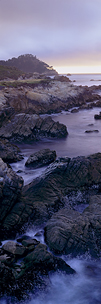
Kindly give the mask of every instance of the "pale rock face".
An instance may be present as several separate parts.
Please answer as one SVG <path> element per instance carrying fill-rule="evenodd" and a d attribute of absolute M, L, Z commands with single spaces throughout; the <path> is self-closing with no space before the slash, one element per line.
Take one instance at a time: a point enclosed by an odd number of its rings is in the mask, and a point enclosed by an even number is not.
<path fill-rule="evenodd" d="M 6 102 L 6 97 L 4 95 L 3 91 L 0 91 L 0 111 L 4 106 L 5 108 Z"/>
<path fill-rule="evenodd" d="M 2 221 L 8 214 L 15 202 L 19 196 L 23 185 L 23 179 L 16 175 L 10 167 L 8 167 L 6 163 L 5 164 L 1 158 L 0 159 L 0 219 L 1 223 Z"/>

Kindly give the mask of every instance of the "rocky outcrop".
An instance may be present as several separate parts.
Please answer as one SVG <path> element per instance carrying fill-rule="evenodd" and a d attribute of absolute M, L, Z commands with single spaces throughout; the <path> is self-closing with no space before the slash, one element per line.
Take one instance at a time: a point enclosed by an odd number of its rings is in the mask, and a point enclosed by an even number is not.
<path fill-rule="evenodd" d="M 90 252 L 91 255 L 96 256 L 100 254 L 101 248 L 101 237 L 100 239 L 101 231 L 101 196 L 92 196 L 90 202 L 89 207 L 86 208 L 82 214 L 76 211 L 68 209 L 63 209 L 59 211 L 54 215 L 52 217 L 48 222 L 45 228 L 45 238 L 46 242 L 51 250 L 52 250 L 56 253 L 63 253 L 67 254 L 71 253 L 73 256 L 78 254 L 82 254 L 86 252 Z"/>
<path fill-rule="evenodd" d="M 5 138 L 10 140 L 19 142 L 24 141 L 33 141 L 41 139 L 42 137 L 46 137 L 59 138 L 66 137 L 68 133 L 65 125 L 61 124 L 58 122 L 54 122 L 51 117 L 42 118 L 37 115 L 21 114 L 17 114 L 19 115 L 15 115 L 13 119 L 7 123 L 6 124 L 4 123 L 0 129 L 0 137 Z"/>
<path fill-rule="evenodd" d="M 96 120 L 101 119 L 101 111 L 99 114 L 95 114 L 94 117 Z"/>
<path fill-rule="evenodd" d="M 54 151 L 49 150 L 51 149 L 45 149 L 38 151 L 31 155 L 30 156 L 27 160 L 25 164 L 25 166 L 30 167 L 37 168 L 48 165 L 53 162 L 55 161 L 56 157 L 56 152 Z"/>
<path fill-rule="evenodd" d="M 63 78 L 63 75 L 62 78 L 58 76 L 58 80 L 51 80 L 44 79 L 44 81 L 42 82 L 35 82 L 35 81 L 23 83 L 15 83 L 15 88 L 11 82 L 11 86 L 2 90 L 2 95 L 6 102 L 6 106 L 11 108 L 17 113 L 40 114 L 44 114 L 49 113 L 47 114 L 55 113 L 53 112 L 58 113 L 63 110 L 67 110 L 74 107 L 82 107 L 89 108 L 95 104 L 95 106 L 98 106 L 99 102 L 101 105 L 100 97 L 95 90 L 96 88 L 92 89 L 87 87 L 78 86 L 74 85 L 69 82 L 67 77 Z M 94 92 L 96 94 L 93 94 L 93 90 Z"/>
<path fill-rule="evenodd" d="M 71 159 L 67 158 L 59 159 L 49 166 L 48 168 L 42 176 L 36 179 L 31 183 L 23 188 L 22 193 L 20 200 L 15 203 L 10 209 L 9 213 L 5 218 L 2 224 L 2 228 L 4 232 L 3 237 L 8 236 L 12 234 L 17 232 L 27 221 L 31 222 L 37 225 L 45 223 L 52 215 L 52 214 L 65 206 L 65 197 L 67 196 L 69 197 L 74 192 L 76 193 L 79 189 L 81 192 L 85 190 L 88 194 L 89 189 L 96 186 L 99 190 L 101 186 L 101 153 L 97 153 L 88 157 L 79 157 Z M 74 207 L 73 203 L 71 201 L 71 207 Z M 66 204 L 70 205 L 69 204 L 69 198 Z M 81 199 L 84 200 L 84 198 Z"/>
<path fill-rule="evenodd" d="M 71 82 L 71 80 L 66 76 L 61 75 L 58 75 L 54 76 L 54 79 L 61 82 Z"/>
<path fill-rule="evenodd" d="M 49 284 L 50 284 L 48 275 L 50 271 L 57 271 L 57 270 L 65 272 L 67 274 L 75 274 L 75 271 L 64 261 L 60 257 L 55 257 L 52 253 L 48 252 L 46 245 L 41 244 L 34 239 L 28 239 L 29 241 L 28 243 L 26 239 L 25 245 L 23 245 L 13 241 L 9 241 L 1 247 L 0 256 L 0 295 L 8 295 L 16 297 L 19 300 L 23 299 L 28 296 L 28 291 L 32 289 L 35 290 L 36 286 L 40 288 L 45 288 Z M 31 245 L 34 244 L 34 247 Z"/>
<path fill-rule="evenodd" d="M 6 98 L 3 90 L 1 90 L 0 93 L 0 128 L 5 120 L 6 123 L 14 113 L 14 106 L 13 108 L 8 105 L 7 98 Z"/>
<path fill-rule="evenodd" d="M 18 199 L 20 195 L 23 184 L 23 182 L 22 178 L 16 175 L 11 168 L 6 165 L 0 157 L 0 227 L 2 230 L 2 224 L 5 218 L 10 212 L 13 206 L 14 206 Z M 17 214 L 15 214 L 16 219 L 17 218 Z M 2 237 L 2 233 L 1 231 L 1 235 Z M 13 222 L 13 219 L 12 220 Z"/>
<path fill-rule="evenodd" d="M 4 162 L 11 163 L 11 162 L 15 162 L 19 161 L 23 159 L 23 156 L 22 156 L 19 148 L 15 145 L 11 144 L 8 140 L 4 139 L 1 139 L 0 137 L 0 158 L 2 158 Z"/>

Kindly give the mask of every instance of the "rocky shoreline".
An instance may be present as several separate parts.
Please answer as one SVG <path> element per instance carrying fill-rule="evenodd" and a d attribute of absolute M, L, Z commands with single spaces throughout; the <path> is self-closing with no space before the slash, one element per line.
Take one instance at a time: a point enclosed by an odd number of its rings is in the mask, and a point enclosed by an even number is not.
<path fill-rule="evenodd" d="M 0 239 L 1 243 L 0 254 L 0 296 L 9 295 L 13 296 L 19 300 L 24 299 L 28 296 L 28 290 L 39 288 L 45 288 L 49 283 L 49 271 L 65 271 L 66 274 L 75 274 L 75 271 L 60 258 L 59 254 L 71 254 L 74 256 L 88 252 L 95 258 L 99 258 L 101 253 L 101 241 L 100 237 L 101 231 L 101 153 L 97 153 L 86 157 L 79 156 L 73 159 L 66 157 L 56 159 L 56 151 L 41 151 L 33 156 L 32 154 L 25 165 L 39 167 L 46 164 L 50 164 L 43 175 L 36 179 L 26 186 L 23 185 L 23 179 L 16 174 L 10 167 L 10 163 L 23 159 L 23 156 L 18 148 L 14 143 L 34 142 L 43 138 L 62 138 L 68 136 L 68 132 L 66 126 L 58 122 L 54 122 L 50 116 L 43 118 L 39 114 L 54 113 L 69 109 L 74 107 L 78 107 L 83 109 L 95 106 L 101 106 L 101 97 L 97 94 L 98 88 L 78 87 L 73 85 L 69 82 L 59 80 L 52 81 L 47 84 L 37 86 L 33 88 L 29 86 L 16 88 L 12 87 L 4 88 L 0 91 L 0 204 Z M 51 251 L 49 252 L 46 245 L 41 243 L 35 238 L 30 238 L 25 235 L 25 225 L 33 224 L 37 227 L 41 225 L 44 230 L 44 235 L 45 241 Z M 79 205 L 77 197 L 78 190 L 82 198 L 80 203 L 85 205 L 85 196 L 87 199 L 88 207 L 85 206 L 84 211 L 81 213 L 74 207 Z M 73 194 L 75 197 L 75 204 L 70 198 Z M 16 238 L 18 232 L 20 237 Z"/>

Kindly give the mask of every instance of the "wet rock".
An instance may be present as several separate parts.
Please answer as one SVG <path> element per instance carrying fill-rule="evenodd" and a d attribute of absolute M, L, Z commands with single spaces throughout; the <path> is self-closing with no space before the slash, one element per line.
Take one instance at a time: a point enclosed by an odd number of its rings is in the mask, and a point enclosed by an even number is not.
<path fill-rule="evenodd" d="M 3 244 L 2 251 L 6 250 L 8 255 L 4 254 L 5 255 L 0 255 L 0 295 L 12 295 L 18 299 L 19 300 L 24 299 L 24 296 L 28 297 L 28 291 L 35 290 L 36 290 L 36 287 L 40 289 L 44 287 L 45 288 L 50 284 L 49 277 L 49 271 L 55 271 L 59 270 L 64 272 L 67 274 L 75 274 L 75 271 L 64 261 L 60 258 L 55 256 L 47 250 L 47 246 L 42 244 L 37 244 L 35 248 L 28 254 L 27 250 L 26 249 L 25 256 L 25 257 L 20 260 L 19 259 L 21 258 L 22 254 L 21 250 L 22 246 L 17 244 L 15 247 L 15 242 L 10 242 L 9 240 L 8 245 L 6 242 L 6 246 L 5 250 Z M 8 263 L 8 259 L 11 259 L 11 255 L 15 257 L 17 259 L 13 259 L 11 263 Z"/>
<path fill-rule="evenodd" d="M 54 151 L 49 150 L 51 149 L 44 149 L 42 150 L 41 150 L 31 155 L 30 156 L 27 161 L 26 160 L 25 166 L 29 167 L 31 166 L 35 168 L 36 168 L 50 164 L 50 163 L 55 161 L 56 157 L 56 152 Z"/>
<path fill-rule="evenodd" d="M 94 117 L 96 120 L 99 119 L 101 119 L 101 111 L 99 114 L 95 114 Z"/>
<path fill-rule="evenodd" d="M 50 249 L 56 253 L 63 253 L 67 254 L 71 253 L 74 256 L 78 254 L 82 254 L 86 252 L 90 252 L 91 255 L 96 256 L 100 254 L 101 246 L 101 241 L 100 237 L 101 231 L 101 196 L 99 195 L 100 196 L 95 196 L 91 197 L 89 206 L 86 208 L 82 214 L 76 211 L 67 209 L 63 209 L 59 211 L 55 214 L 52 217 L 48 222 L 45 228 L 45 239 Z"/>
<path fill-rule="evenodd" d="M 43 269 L 47 272 L 47 271 L 54 270 L 62 270 L 67 272 L 68 273 L 75 273 L 73 269 L 68 266 L 61 258 L 54 257 L 53 254 L 47 251 L 47 246 L 43 244 L 38 244 L 40 245 L 37 245 L 33 252 L 32 252 L 29 254 L 24 258 L 24 262 L 26 265 L 26 267 L 32 267 L 32 264 L 35 267 Z M 62 268 L 63 266 L 63 270 Z"/>
<path fill-rule="evenodd" d="M 12 144 L 6 139 L 0 139 L 0 158 L 4 159 L 2 160 L 9 163 L 11 162 L 15 162 L 19 161 L 23 159 L 23 157 L 20 152 L 20 150 L 17 146 Z"/>
<path fill-rule="evenodd" d="M 59 138 L 66 137 L 68 133 L 65 125 L 61 124 L 58 122 L 54 122 L 51 117 L 48 117 L 43 119 L 40 117 L 36 115 L 22 114 L 18 114 L 9 122 L 8 123 L 3 125 L 0 129 L 0 135 L 3 139 L 4 138 L 14 141 L 20 141 L 18 142 L 25 141 L 30 141 L 37 140 L 43 137 L 48 137 Z"/>
<path fill-rule="evenodd" d="M 32 245 L 36 246 L 36 244 L 37 246 L 40 242 L 35 239 L 29 239 L 27 240 L 22 240 L 22 244 L 24 247 L 28 247 Z"/>

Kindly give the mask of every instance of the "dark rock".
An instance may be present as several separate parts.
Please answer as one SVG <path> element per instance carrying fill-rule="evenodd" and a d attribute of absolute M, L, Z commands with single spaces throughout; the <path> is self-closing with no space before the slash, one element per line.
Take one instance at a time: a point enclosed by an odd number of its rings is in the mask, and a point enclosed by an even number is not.
<path fill-rule="evenodd" d="M 11 144 L 7 139 L 0 139 L 0 158 L 4 159 L 2 160 L 9 163 L 11 162 L 15 162 L 19 161 L 23 159 L 23 157 L 20 153 L 20 149 L 15 145 Z"/>
<path fill-rule="evenodd" d="M 18 244 L 19 243 L 22 243 L 23 240 L 30 240 L 31 238 L 31 237 L 27 235 L 23 235 L 17 239 Z"/>
<path fill-rule="evenodd" d="M 70 193 L 78 191 L 79 188 L 81 191 L 89 189 L 91 187 L 96 185 L 100 187 L 101 183 L 101 153 L 97 153 L 88 157 L 79 157 L 71 159 L 67 157 L 65 158 L 57 159 L 54 163 L 49 166 L 43 175 L 36 179 L 31 183 L 23 188 L 22 194 L 21 198 L 17 202 L 10 206 L 9 210 L 2 223 L 2 227 L 5 236 L 6 231 L 10 237 L 12 233 L 16 233 L 27 221 L 34 223 L 35 225 L 39 225 L 44 223 L 51 217 L 53 213 L 57 211 L 64 206 L 64 197 Z"/>
<path fill-rule="evenodd" d="M 87 125 L 89 126 L 94 126 L 94 124 L 92 123 L 90 124 Z"/>
<path fill-rule="evenodd" d="M 35 168 L 36 168 L 50 164 L 50 163 L 55 161 L 56 157 L 56 152 L 54 151 L 49 150 L 51 149 L 44 149 L 42 150 L 41 150 L 31 155 L 30 156 L 27 161 L 26 160 L 25 166 L 29 167 L 31 166 Z"/>
<path fill-rule="evenodd" d="M 48 137 L 59 138 L 66 137 L 68 133 L 65 125 L 61 124 L 58 122 L 54 122 L 51 117 L 48 117 L 43 119 L 40 117 L 36 115 L 22 114 L 18 114 L 20 115 L 15 115 L 15 116 L 11 121 L 6 124 L 3 125 L 0 130 L 0 135 L 3 139 L 4 138 L 14 141 L 30 141 L 37 140 L 43 137 Z"/>
<path fill-rule="evenodd" d="M 47 272 L 51 270 L 55 271 L 57 270 L 66 271 L 68 273 L 75 273 L 75 271 L 69 266 L 60 258 L 54 257 L 53 254 L 47 251 L 47 246 L 43 244 L 38 244 L 40 245 L 37 245 L 33 252 L 32 252 L 29 254 L 24 258 L 24 262 L 26 266 L 26 268 L 32 267 L 32 266 L 43 269 Z"/>
<path fill-rule="evenodd" d="M 16 249 L 14 250 L 8 250 L 8 255 L 9 256 L 5 255 L 0 256 L 0 295 L 10 295 L 18 299 L 19 300 L 24 299 L 24 297 L 28 297 L 28 291 L 33 291 L 39 288 L 39 290 L 43 288 L 45 289 L 50 283 L 49 278 L 49 271 L 55 271 L 59 270 L 64 272 L 67 274 L 75 274 L 75 271 L 64 261 L 60 258 L 55 256 L 51 253 L 47 251 L 47 246 L 42 244 L 38 244 L 32 252 L 28 254 L 23 258 L 22 262 L 19 263 L 19 260 L 20 256 L 16 255 L 16 260 L 12 260 L 14 261 L 8 266 L 6 265 L 6 261 L 8 264 L 8 259 L 11 259 L 10 254 L 11 256 L 11 253 L 15 255 Z M 13 243 L 12 241 L 12 245 L 13 249 L 15 248 Z M 8 245 L 6 249 L 9 247 Z"/>
<path fill-rule="evenodd" d="M 5 243 L 2 247 L 2 249 L 8 253 L 8 252 L 14 255 L 21 256 L 23 256 L 25 252 L 25 247 L 21 245 L 20 245 L 17 243 L 13 241 L 9 241 Z"/>
<path fill-rule="evenodd" d="M 36 244 L 37 246 L 40 242 L 35 239 L 29 239 L 27 240 L 22 240 L 22 244 L 24 247 L 28 247 L 32 245 L 36 246 Z"/>
<path fill-rule="evenodd" d="M 95 114 L 94 117 L 96 119 L 101 119 L 101 111 L 99 114 Z"/>
<path fill-rule="evenodd" d="M 79 109 L 73 109 L 72 108 L 71 113 L 75 113 L 79 112 Z"/>
<path fill-rule="evenodd" d="M 52 217 L 48 222 L 45 228 L 45 238 L 46 242 L 51 250 L 52 250 L 56 253 L 63 253 L 67 254 L 72 253 L 73 257 L 74 256 L 78 254 L 82 254 L 86 252 L 90 252 L 93 256 L 96 256 L 100 254 L 101 246 L 101 241 L 100 237 L 101 231 L 101 196 L 92 196 L 90 202 L 89 207 L 86 208 L 82 214 L 81 214 L 76 211 L 67 209 L 63 209 L 59 211 L 55 214 Z"/>
<path fill-rule="evenodd" d="M 98 133 L 100 131 L 98 130 L 86 130 L 85 133 L 94 133 L 92 132 Z"/>

